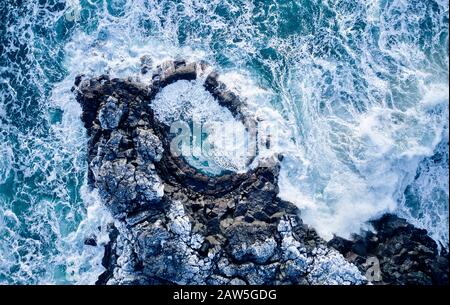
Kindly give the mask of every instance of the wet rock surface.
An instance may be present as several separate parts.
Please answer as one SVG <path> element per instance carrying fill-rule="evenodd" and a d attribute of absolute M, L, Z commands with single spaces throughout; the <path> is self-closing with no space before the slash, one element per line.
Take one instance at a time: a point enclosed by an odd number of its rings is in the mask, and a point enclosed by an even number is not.
<path fill-rule="evenodd" d="M 391 214 L 387 214 L 372 222 L 375 232 L 366 232 L 361 235 L 355 235 L 351 241 L 336 237 L 329 241 L 328 245 L 338 250 L 351 262 L 358 266 L 364 274 L 369 273 L 368 278 L 373 277 L 372 282 L 382 284 L 423 285 L 436 284 L 440 285 L 448 284 L 448 274 L 449 270 L 448 255 L 444 248 L 439 252 L 436 242 L 428 236 L 426 230 L 416 228 L 403 219 Z"/>
<path fill-rule="evenodd" d="M 103 262 L 106 270 L 99 278 L 96 284 L 362 284 L 368 282 L 355 265 L 346 260 L 334 247 L 346 255 L 346 251 L 332 243 L 328 245 L 310 228 L 303 223 L 295 206 L 278 198 L 278 158 L 264 160 L 264 166 L 258 166 L 243 173 L 227 172 L 220 176 L 207 176 L 191 166 L 183 158 L 172 155 L 170 145 L 174 135 L 170 133 L 170 127 L 156 120 L 151 107 L 152 100 L 163 87 L 179 80 L 204 79 L 204 87 L 224 107 L 247 126 L 255 123 L 246 113 L 246 105 L 220 81 L 216 72 L 208 73 L 206 63 L 190 63 L 181 60 L 168 62 L 156 68 L 150 85 L 126 79 L 110 79 L 107 75 L 89 79 L 77 78 L 74 89 L 83 111 L 82 119 L 89 135 L 88 160 L 89 164 L 88 181 L 90 186 L 98 189 L 103 202 L 115 218 L 115 224 L 110 227 L 110 243 L 106 246 Z M 150 62 L 144 61 L 146 73 L 150 72 Z M 359 266 L 359 261 L 350 260 Z"/>

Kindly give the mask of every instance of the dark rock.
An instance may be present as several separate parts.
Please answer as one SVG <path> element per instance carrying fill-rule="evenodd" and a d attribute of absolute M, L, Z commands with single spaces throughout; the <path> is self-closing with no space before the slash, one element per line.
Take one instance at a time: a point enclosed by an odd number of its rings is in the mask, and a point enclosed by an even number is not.
<path fill-rule="evenodd" d="M 102 260 L 102 266 L 106 268 L 106 269 L 99 277 L 95 284 L 98 285 L 105 285 L 108 281 L 113 275 L 114 270 L 116 266 L 117 257 L 116 248 L 117 243 L 116 243 L 119 233 L 116 227 L 111 224 L 108 229 L 109 231 L 109 237 L 110 241 L 105 245 L 104 256 Z"/>
<path fill-rule="evenodd" d="M 142 74 L 146 74 L 148 72 L 152 70 L 152 66 L 153 62 L 151 57 L 147 55 L 145 55 L 140 58 L 141 66 L 141 72 Z"/>
<path fill-rule="evenodd" d="M 346 253 L 350 252 L 351 249 L 353 244 L 352 241 L 348 240 L 345 239 L 338 236 L 333 236 L 335 237 L 328 242 L 328 246 L 335 248 L 337 250 L 342 253 Z"/>
<path fill-rule="evenodd" d="M 192 80 L 196 79 L 197 75 L 197 69 L 195 63 L 186 64 L 186 61 L 179 61 L 175 62 L 167 62 L 162 65 L 164 66 L 160 68 L 161 73 L 155 74 L 153 77 L 154 81 L 154 85 L 156 85 L 162 88 L 179 80 Z"/>
<path fill-rule="evenodd" d="M 214 71 L 209 74 L 206 79 L 204 85 L 205 89 L 210 92 L 213 97 L 215 97 L 220 105 L 230 110 L 231 113 L 236 117 L 240 119 L 244 122 L 244 125 L 247 125 L 245 116 L 242 113 L 242 108 L 245 107 L 244 103 L 231 91 L 227 89 L 225 84 L 218 80 L 219 74 Z"/>
<path fill-rule="evenodd" d="M 89 236 L 91 237 L 87 237 L 84 241 L 84 244 L 90 246 L 95 246 L 93 247 L 97 246 L 97 240 L 95 236 Z"/>
<path fill-rule="evenodd" d="M 203 256 L 207 256 L 208 252 L 208 251 L 210 247 L 211 246 L 209 241 L 207 240 L 205 240 L 202 244 L 199 250 L 199 253 Z"/>
<path fill-rule="evenodd" d="M 256 220 L 255 219 L 252 215 L 245 215 L 244 220 L 249 223 L 251 223 Z"/>
<path fill-rule="evenodd" d="M 274 254 L 278 244 L 274 238 L 276 230 L 275 226 L 264 224 L 266 223 L 254 223 L 250 224 L 246 223 L 237 223 L 226 229 L 225 235 L 228 240 L 229 253 L 231 254 L 232 258 L 239 262 L 253 262 L 262 264 L 268 261 Z"/>
<path fill-rule="evenodd" d="M 374 224 L 378 233 L 355 242 L 336 239 L 327 245 L 312 229 L 304 225 L 295 206 L 278 198 L 278 183 L 279 165 L 277 160 L 260 160 L 261 164 L 243 173 L 226 172 L 219 176 L 208 176 L 194 168 L 183 158 L 170 154 L 171 129 L 157 120 L 149 106 L 158 92 L 165 86 L 179 80 L 192 80 L 205 70 L 206 63 L 186 63 L 183 59 L 162 64 L 154 71 L 152 84 L 148 86 L 128 79 L 111 79 L 107 76 L 76 80 L 77 99 L 83 109 L 82 120 L 90 137 L 88 152 L 88 181 L 90 186 L 98 189 L 101 199 L 114 217 L 117 225 L 110 228 L 110 241 L 105 247 L 105 255 L 102 263 L 106 270 L 98 279 L 97 284 L 303 284 L 361 284 L 367 282 L 356 267 L 345 260 L 333 247 L 339 250 L 364 271 L 361 260 L 373 254 L 387 258 L 382 264 L 383 279 L 390 283 L 415 282 L 445 282 L 442 269 L 449 268 L 445 258 L 436 259 L 436 251 L 426 234 L 399 220 L 382 221 Z M 207 76 L 204 85 L 220 105 L 227 108 L 250 129 L 256 123 L 248 116 L 245 103 L 218 79 L 218 74 L 214 72 Z M 149 70 L 151 60 L 143 58 L 142 66 Z M 402 247 L 414 252 L 401 252 Z"/>
<path fill-rule="evenodd" d="M 83 75 L 77 75 L 75 78 L 74 84 L 77 88 L 81 82 L 83 77 L 85 76 Z"/>
<path fill-rule="evenodd" d="M 337 237 L 333 238 L 327 245 L 335 248 L 357 265 L 364 274 L 369 271 L 373 272 L 373 266 L 367 264 L 367 260 L 371 259 L 375 259 L 380 268 L 379 273 L 380 273 L 379 280 L 373 282 L 385 284 L 419 285 L 426 284 L 448 284 L 448 256 L 438 254 L 437 245 L 427 234 L 425 230 L 416 228 L 403 219 L 391 214 L 387 214 L 376 220 L 371 222 L 377 233 L 366 232 L 361 236 L 355 236 L 354 240 L 347 240 Z"/>
<path fill-rule="evenodd" d="M 110 129 L 114 129 L 118 127 L 120 121 L 123 113 L 123 106 L 116 98 L 109 96 L 104 105 L 99 111 L 98 117 L 101 127 L 106 130 Z"/>

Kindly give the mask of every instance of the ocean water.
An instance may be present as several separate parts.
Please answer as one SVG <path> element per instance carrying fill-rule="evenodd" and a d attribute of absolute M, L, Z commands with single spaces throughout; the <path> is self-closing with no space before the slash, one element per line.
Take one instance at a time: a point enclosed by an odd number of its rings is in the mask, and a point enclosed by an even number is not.
<path fill-rule="evenodd" d="M 335 234 L 345 237 L 367 227 L 367 221 L 388 211 L 405 217 L 417 226 L 427 229 L 431 237 L 448 249 L 448 177 L 448 93 L 448 14 L 449 3 L 445 0 L 299 0 L 295 1 L 205 0 L 67 0 L 5 0 L 0 2 L 0 228 L 0 283 L 42 284 L 47 283 L 93 283 L 101 272 L 102 245 L 106 242 L 105 228 L 111 217 L 103 208 L 96 193 L 86 188 L 86 135 L 79 117 L 81 111 L 70 91 L 75 76 L 81 73 L 90 76 L 106 73 L 121 77 L 139 77 L 140 56 L 149 55 L 154 66 L 168 59 L 206 60 L 220 71 L 222 80 L 246 100 L 255 116 L 277 128 L 279 139 L 266 154 L 277 152 L 284 155 L 280 176 L 280 197 L 291 201 L 299 207 L 303 219 L 327 239 Z M 99 247 L 84 246 L 84 237 L 97 235 Z"/>
<path fill-rule="evenodd" d="M 155 96 L 155 100 L 151 104 L 157 119 L 172 128 L 179 125 L 184 131 L 180 136 L 179 145 L 183 147 L 179 152 L 190 164 L 200 171 L 210 175 L 220 175 L 225 171 L 246 172 L 250 151 L 246 147 L 246 140 L 248 136 L 243 123 L 237 120 L 228 109 L 221 107 L 211 94 L 205 90 L 204 85 L 205 72 L 204 76 L 194 81 L 181 80 L 165 87 Z M 190 141 L 192 136 L 194 140 Z"/>

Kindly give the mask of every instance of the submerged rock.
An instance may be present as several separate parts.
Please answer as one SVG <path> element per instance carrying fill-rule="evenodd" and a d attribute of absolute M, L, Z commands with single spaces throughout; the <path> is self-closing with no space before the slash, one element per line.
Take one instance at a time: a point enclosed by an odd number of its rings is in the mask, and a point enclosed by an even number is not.
<path fill-rule="evenodd" d="M 185 159 L 171 154 L 170 145 L 174 135 L 170 133 L 170 128 L 156 119 L 150 106 L 158 92 L 165 86 L 179 80 L 192 80 L 202 76 L 206 69 L 205 63 L 189 63 L 182 60 L 169 62 L 157 67 L 149 85 L 102 76 L 88 80 L 77 80 L 75 91 L 83 111 L 82 119 L 90 137 L 88 152 L 90 186 L 98 189 L 104 203 L 116 219 L 115 225 L 111 227 L 110 242 L 106 247 L 103 264 L 107 270 L 99 277 L 98 284 L 362 284 L 368 282 L 355 265 L 346 260 L 340 253 L 329 246 L 310 228 L 303 224 L 295 205 L 277 198 L 279 165 L 277 160 L 262 160 L 263 166 L 257 166 L 244 173 L 225 173 L 220 176 L 207 176 L 191 166 Z M 253 121 L 246 113 L 246 104 L 220 82 L 217 73 L 213 72 L 206 77 L 205 88 L 219 103 L 249 127 Z"/>

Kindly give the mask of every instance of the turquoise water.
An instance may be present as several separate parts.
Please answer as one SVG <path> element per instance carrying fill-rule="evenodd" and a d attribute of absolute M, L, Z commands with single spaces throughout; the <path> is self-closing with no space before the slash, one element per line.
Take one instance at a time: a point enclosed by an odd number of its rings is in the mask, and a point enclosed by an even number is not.
<path fill-rule="evenodd" d="M 98 0 L 44 1 L 8 0 L 0 2 L 0 170 L 0 283 L 92 283 L 101 271 L 102 247 L 83 246 L 84 237 L 97 233 L 104 240 L 104 226 L 110 219 L 94 194 L 86 189 L 86 137 L 79 118 L 80 110 L 70 90 L 75 76 L 80 73 L 91 75 L 106 73 L 118 76 L 138 76 L 141 55 L 151 55 L 155 65 L 167 59 L 181 57 L 191 60 L 207 60 L 221 71 L 224 79 L 263 116 L 280 126 L 282 138 L 276 150 L 285 154 L 280 177 L 280 197 L 291 200 L 301 209 L 304 220 L 315 227 L 325 239 L 335 234 L 346 236 L 365 227 L 365 221 L 390 210 L 429 230 L 431 237 L 448 247 L 448 1 L 417 0 L 377 1 L 289 1 L 207 0 L 164 1 Z"/>

